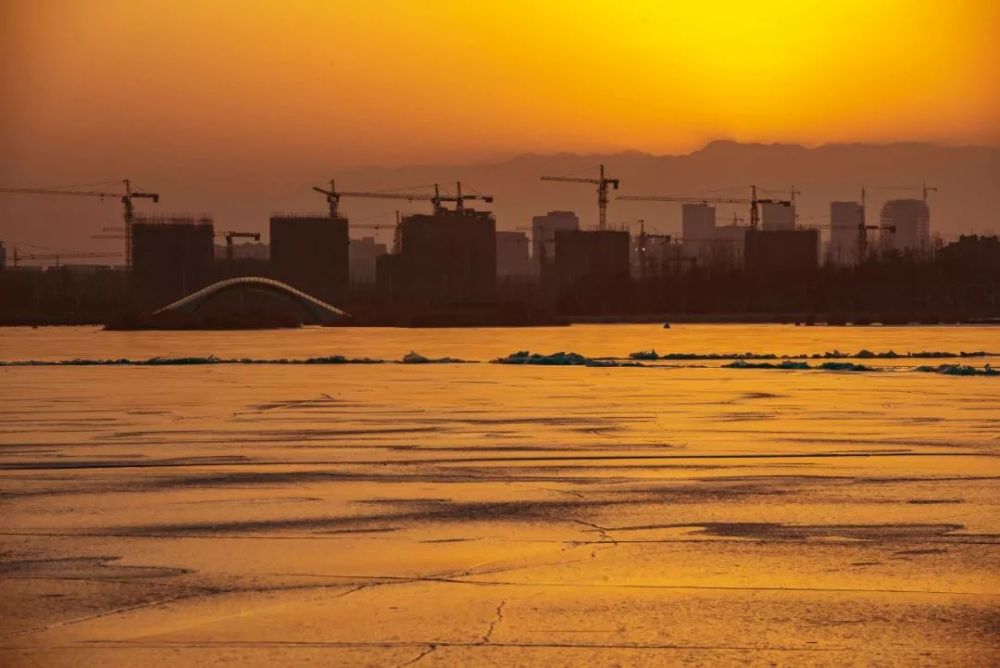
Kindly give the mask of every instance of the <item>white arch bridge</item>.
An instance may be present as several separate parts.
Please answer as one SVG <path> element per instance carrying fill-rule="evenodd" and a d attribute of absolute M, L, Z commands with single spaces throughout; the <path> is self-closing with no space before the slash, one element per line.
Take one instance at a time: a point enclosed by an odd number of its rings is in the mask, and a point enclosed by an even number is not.
<path fill-rule="evenodd" d="M 348 313 L 287 284 L 273 279 L 249 276 L 226 279 L 215 283 L 199 290 L 155 311 L 154 315 L 172 312 L 194 313 L 206 302 L 221 294 L 242 290 L 262 291 L 288 298 L 302 307 L 320 324 L 331 324 L 342 322 L 351 317 Z"/>

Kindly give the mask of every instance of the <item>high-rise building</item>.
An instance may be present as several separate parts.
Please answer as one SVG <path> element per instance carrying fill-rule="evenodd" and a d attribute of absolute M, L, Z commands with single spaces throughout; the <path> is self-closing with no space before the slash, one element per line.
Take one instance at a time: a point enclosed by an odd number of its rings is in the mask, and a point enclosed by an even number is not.
<path fill-rule="evenodd" d="M 922 255 L 930 252 L 930 213 L 925 201 L 918 199 L 898 199 L 887 201 L 882 208 L 880 224 L 884 228 L 892 228 L 883 233 L 884 250 Z"/>
<path fill-rule="evenodd" d="M 209 217 L 146 217 L 136 219 L 132 224 L 131 236 L 132 274 L 132 285 L 140 302 L 146 306 L 156 308 L 164 306 L 207 285 L 212 280 L 214 264 L 214 223 Z"/>
<path fill-rule="evenodd" d="M 761 229 L 768 230 L 795 230 L 795 204 L 782 204 L 779 202 L 760 202 L 761 218 Z"/>
<path fill-rule="evenodd" d="M 6 249 L 4 241 L 0 241 L 0 272 L 6 268 Z"/>
<path fill-rule="evenodd" d="M 387 246 L 376 241 L 375 237 L 369 237 L 358 239 L 351 239 L 349 248 L 350 281 L 352 285 L 369 285 L 376 283 L 376 266 L 378 257 L 387 253 Z"/>
<path fill-rule="evenodd" d="M 636 279 L 647 280 L 678 273 L 686 266 L 681 251 L 681 244 L 673 239 L 670 235 L 651 234 L 644 237 L 640 235 L 631 238 L 632 266 L 632 277 Z"/>
<path fill-rule="evenodd" d="M 532 259 L 536 272 L 541 276 L 546 271 L 546 267 L 551 267 L 554 262 L 555 254 L 555 234 L 559 231 L 565 231 L 578 230 L 580 225 L 579 220 L 575 213 L 571 211 L 551 211 L 544 215 L 534 216 L 532 220 Z"/>
<path fill-rule="evenodd" d="M 630 240 L 628 231 L 618 230 L 560 230 L 555 233 L 555 273 L 559 287 L 567 288 L 602 288 L 628 282 L 630 275 Z"/>
<path fill-rule="evenodd" d="M 765 202 L 760 204 L 762 215 L 762 229 L 770 231 L 773 230 L 794 230 L 796 225 L 795 210 L 794 205 L 787 205 L 776 202 Z"/>
<path fill-rule="evenodd" d="M 344 297 L 349 283 L 349 254 L 348 221 L 344 218 L 331 218 L 327 216 L 287 215 L 275 215 L 270 218 L 270 248 L 273 271 L 276 278 L 319 299 L 335 304 Z"/>
<path fill-rule="evenodd" d="M 703 248 L 703 257 L 698 261 L 705 266 L 716 271 L 724 271 L 742 267 L 744 255 L 745 238 L 748 228 L 745 226 L 734 224 L 715 227 L 708 242 Z"/>
<path fill-rule="evenodd" d="M 433 214 L 417 214 L 404 217 L 400 225 L 400 259 L 398 265 L 398 294 L 413 303 L 434 304 L 471 304 L 491 301 L 495 295 L 497 271 L 497 245 L 495 222 L 492 213 L 466 209 L 462 211 L 443 210 Z"/>
<path fill-rule="evenodd" d="M 696 260 L 699 264 L 704 262 L 707 249 L 715 237 L 716 213 L 715 208 L 707 204 L 697 203 L 682 204 L 682 250 L 685 256 Z"/>
<path fill-rule="evenodd" d="M 828 250 L 828 262 L 834 265 L 847 266 L 856 264 L 864 258 L 859 259 L 861 227 L 864 223 L 864 212 L 862 204 L 852 201 L 832 201 L 830 205 L 830 242 Z"/>
<path fill-rule="evenodd" d="M 497 251 L 497 276 L 508 278 L 525 278 L 532 274 L 532 266 L 529 254 L 529 239 L 525 233 L 514 231 L 496 231 Z"/>

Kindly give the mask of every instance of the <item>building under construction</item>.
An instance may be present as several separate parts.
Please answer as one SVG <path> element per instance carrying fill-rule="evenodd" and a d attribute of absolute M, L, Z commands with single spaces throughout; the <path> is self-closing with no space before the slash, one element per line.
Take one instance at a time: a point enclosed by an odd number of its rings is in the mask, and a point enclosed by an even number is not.
<path fill-rule="evenodd" d="M 517 231 L 496 231 L 497 243 L 497 274 L 499 278 L 508 279 L 526 279 L 532 275 L 533 269 L 529 253 L 529 240 L 525 233 Z"/>
<path fill-rule="evenodd" d="M 626 230 L 593 229 L 589 230 L 569 230 L 557 231 L 555 235 L 555 260 L 553 278 L 559 298 L 583 311 L 603 311 L 628 289 L 630 278 L 630 236 Z"/>
<path fill-rule="evenodd" d="M 493 213 L 468 209 L 450 210 L 440 208 L 432 214 L 415 214 L 403 217 L 399 226 L 399 253 L 379 258 L 378 277 L 381 290 L 410 305 L 466 305 L 486 303 L 494 300 L 497 274 L 496 225 Z"/>
<path fill-rule="evenodd" d="M 377 259 L 388 252 L 387 244 L 379 243 L 374 236 L 367 236 L 359 239 L 351 239 L 349 247 L 349 268 L 350 282 L 352 286 L 372 285 L 376 283 Z"/>
<path fill-rule="evenodd" d="M 275 215 L 270 218 L 270 248 L 272 269 L 275 278 L 324 301 L 336 304 L 344 298 L 349 284 L 349 241 L 348 222 L 346 218 L 321 215 L 290 215 Z"/>
<path fill-rule="evenodd" d="M 131 225 L 132 286 L 139 301 L 144 306 L 157 308 L 163 306 L 205 286 L 212 280 L 214 267 L 214 225 L 211 217 L 164 216 L 160 217 L 138 217 Z"/>
<path fill-rule="evenodd" d="M 573 211 L 550 211 L 544 215 L 534 216 L 532 220 L 532 261 L 535 267 L 536 274 L 544 281 L 548 280 L 547 274 L 555 264 L 555 232 L 578 230 L 580 226 L 579 218 Z"/>

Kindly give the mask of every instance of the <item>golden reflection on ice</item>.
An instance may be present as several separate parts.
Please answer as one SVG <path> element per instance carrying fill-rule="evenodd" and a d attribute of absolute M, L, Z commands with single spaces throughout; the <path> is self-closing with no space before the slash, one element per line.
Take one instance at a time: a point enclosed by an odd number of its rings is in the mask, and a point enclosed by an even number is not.
<path fill-rule="evenodd" d="M 3 533 L 0 561 L 0 661 L 5 665 L 201 665 L 223 660 L 249 665 L 316 663 L 328 665 L 633 665 L 761 663 L 839 665 L 996 664 L 1000 379 L 913 373 L 887 362 L 885 372 L 857 373 L 724 369 L 715 364 L 643 368 L 513 367 L 485 364 L 447 365 L 4 368 L 0 425 Z M 208 355 L 282 357 L 338 354 L 398 359 L 407 351 L 485 361 L 521 349 L 621 356 L 633 351 L 814 353 L 832 350 L 1000 350 L 995 328 L 854 328 L 605 326 L 523 330 L 309 330 L 277 333 L 108 334 L 78 329 L 0 334 L 4 360 Z"/>

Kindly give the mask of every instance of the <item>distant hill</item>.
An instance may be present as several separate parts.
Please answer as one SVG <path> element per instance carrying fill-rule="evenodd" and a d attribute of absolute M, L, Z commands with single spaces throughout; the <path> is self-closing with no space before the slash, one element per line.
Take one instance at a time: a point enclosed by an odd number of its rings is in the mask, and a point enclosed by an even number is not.
<path fill-rule="evenodd" d="M 634 151 L 607 155 L 588 154 L 522 155 L 497 163 L 439 166 L 430 165 L 392 169 L 366 168 L 336 175 L 342 188 L 391 188 L 461 179 L 465 185 L 493 195 L 499 228 L 512 229 L 528 226 L 533 215 L 553 209 L 574 209 L 586 224 L 596 224 L 596 195 L 592 186 L 539 181 L 541 175 L 596 176 L 598 164 L 604 163 L 609 175 L 622 179 L 619 194 L 690 194 L 737 197 L 748 196 L 750 183 L 778 191 L 798 190 L 797 207 L 801 224 L 825 224 L 831 200 L 859 200 L 862 184 L 868 189 L 869 218 L 874 221 L 886 199 L 919 196 L 922 183 L 939 188 L 929 196 L 932 232 L 951 239 L 961 233 L 1000 232 L 1000 147 L 948 147 L 922 143 L 870 144 L 833 144 L 812 148 L 791 144 L 748 144 L 718 140 L 691 154 L 658 156 Z M 648 228 L 677 233 L 680 228 L 680 205 L 612 201 L 608 220 L 614 223 L 645 219 Z M 356 220 L 393 206 L 390 202 L 344 200 L 343 209 Z M 718 219 L 747 218 L 746 206 L 719 206 Z"/>
<path fill-rule="evenodd" d="M 605 163 L 609 174 L 622 180 L 621 194 L 703 194 L 718 190 L 717 196 L 747 196 L 750 183 L 777 190 L 799 189 L 798 210 L 801 224 L 824 224 L 831 200 L 859 199 L 862 184 L 868 188 L 869 218 L 874 222 L 885 199 L 918 196 L 923 181 L 940 190 L 930 193 L 931 231 L 951 240 L 961 233 L 1000 233 L 1000 147 L 949 147 L 923 143 L 865 144 L 832 144 L 811 148 L 790 144 L 750 144 L 719 140 L 689 154 L 655 155 L 632 151 L 606 155 L 592 154 L 519 155 L 506 160 L 458 165 L 428 165 L 397 168 L 361 168 L 325 173 L 305 161 L 296 166 L 249 165 L 241 177 L 218 182 L 193 171 L 143 175 L 164 193 L 162 208 L 211 212 L 220 228 L 267 232 L 269 214 L 274 211 L 325 211 L 325 202 L 309 188 L 335 176 L 339 188 L 355 190 L 393 189 L 438 182 L 450 188 L 458 178 L 466 187 L 496 196 L 493 206 L 501 230 L 529 227 L 532 215 L 555 209 L 574 209 L 586 225 L 596 224 L 596 195 L 592 186 L 539 181 L 540 175 L 596 175 L 599 163 Z M 97 203 L 77 198 L 10 197 L 0 200 L 0 222 L 8 240 L 81 249 L 99 246 L 88 238 L 103 225 L 114 224 L 118 212 L 114 202 Z M 612 201 L 608 220 L 620 223 L 644 218 L 648 230 L 679 233 L 680 205 Z M 344 199 L 341 208 L 357 226 L 354 237 L 374 234 L 360 225 L 391 225 L 396 207 L 405 211 L 426 211 L 427 204 L 380 200 Z M 719 207 L 719 221 L 747 216 L 746 207 Z M 388 227 L 379 233 L 381 241 L 392 240 Z M 914 190 L 885 190 L 891 186 L 906 186 Z M 103 242 L 100 248 L 119 247 L 115 242 Z"/>

